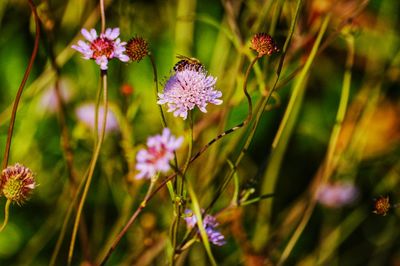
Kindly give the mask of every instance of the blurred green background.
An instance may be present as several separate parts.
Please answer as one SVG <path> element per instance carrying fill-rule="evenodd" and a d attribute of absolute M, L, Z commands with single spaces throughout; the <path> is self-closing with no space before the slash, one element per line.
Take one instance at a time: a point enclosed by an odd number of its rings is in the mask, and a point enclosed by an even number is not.
<path fill-rule="evenodd" d="M 305 228 L 284 265 L 400 265 L 400 212 L 395 204 L 400 201 L 399 183 L 400 179 L 400 67 L 399 2 L 392 0 L 356 1 L 303 1 L 282 71 L 280 81 L 287 81 L 275 92 L 260 121 L 253 140 L 238 168 L 240 193 L 255 189 L 250 198 L 272 192 L 275 196 L 250 205 L 224 210 L 230 203 L 234 188 L 231 184 L 213 208 L 228 243 L 222 247 L 213 247 L 214 256 L 220 265 L 276 265 L 311 201 L 311 195 L 318 185 L 319 175 L 326 165 L 326 157 L 340 99 L 345 73 L 351 73 L 350 94 L 345 117 L 334 150 L 329 179 L 333 182 L 345 181 L 354 184 L 360 190 L 357 200 L 348 206 L 332 208 L 317 203 Z M 95 102 L 99 81 L 99 67 L 92 61 L 83 60 L 70 46 L 82 38 L 80 31 L 82 27 L 100 29 L 100 16 L 97 1 L 87 0 L 53 1 L 35 1 L 41 22 L 40 48 L 18 110 L 11 149 L 10 163 L 20 162 L 36 172 L 38 186 L 30 200 L 22 206 L 12 205 L 9 224 L 0 235 L 0 265 L 48 265 L 73 192 L 63 151 L 59 115 L 48 108 L 51 102 L 42 102 L 46 94 L 54 88 L 57 77 L 51 65 L 52 50 L 58 63 L 60 87 L 70 95 L 65 103 L 65 117 L 73 158 L 74 174 L 79 182 L 89 162 L 93 147 L 93 132 L 76 117 L 75 110 L 82 104 Z M 161 88 L 169 76 L 179 54 L 198 58 L 212 75 L 218 78 L 217 88 L 223 92 L 224 105 L 207 107 L 208 113 L 195 112 L 195 151 L 199 149 L 218 134 L 242 121 L 247 115 L 247 105 L 242 90 L 245 69 L 255 54 L 249 50 L 251 37 L 258 32 L 269 32 L 282 50 L 295 14 L 296 1 L 226 0 L 219 1 L 205 0 L 147 1 L 115 0 L 106 2 L 106 27 L 120 27 L 122 41 L 139 35 L 147 40 L 155 59 Z M 148 136 L 160 133 L 162 128 L 156 103 L 151 63 L 146 57 L 142 62 L 128 64 L 113 60 L 109 65 L 109 102 L 120 127 L 118 131 L 107 134 L 84 211 L 85 232 L 79 234 L 73 265 L 91 265 L 142 200 L 149 184 L 134 179 L 135 152 L 142 147 Z M 0 147 L 4 149 L 12 104 L 33 48 L 35 24 L 26 0 L 1 0 L 0 6 Z M 168 232 L 173 214 L 171 201 L 165 188 L 149 204 L 115 251 L 108 265 L 165 265 L 168 260 Z M 204 207 L 208 204 L 229 168 L 225 160 L 235 160 L 248 133 L 244 128 L 220 141 L 190 166 L 188 174 Z M 297 99 L 296 110 L 290 114 L 292 126 L 288 126 L 277 149 L 271 145 L 280 126 L 299 72 L 292 72 L 306 63 L 325 14 L 332 16 L 319 51 L 304 81 L 303 95 Z M 250 77 L 248 87 L 255 107 L 274 83 L 281 53 L 259 61 Z M 178 261 L 182 265 L 209 265 L 206 254 L 201 244 L 197 243 Z M 372 214 L 374 199 L 388 194 L 393 207 L 385 217 Z M 70 222 L 56 264 L 65 266 L 72 227 Z M 168 113 L 167 120 L 175 134 L 185 135 L 186 124 Z M 346 72 L 349 38 L 354 38 L 354 62 Z M 123 93 L 124 86 L 134 90 L 129 96 Z M 178 157 L 182 162 L 186 156 L 183 149 Z M 0 210 L 6 201 L 1 196 Z"/>

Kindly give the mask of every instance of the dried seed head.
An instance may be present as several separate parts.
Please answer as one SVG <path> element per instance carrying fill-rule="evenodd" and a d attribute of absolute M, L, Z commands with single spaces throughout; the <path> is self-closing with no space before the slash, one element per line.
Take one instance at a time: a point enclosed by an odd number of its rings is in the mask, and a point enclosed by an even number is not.
<path fill-rule="evenodd" d="M 17 163 L 13 166 L 9 166 L 2 171 L 1 175 L 0 188 L 2 192 L 7 199 L 20 205 L 29 197 L 32 191 L 36 185 L 34 176 L 31 170 L 24 166 Z"/>
<path fill-rule="evenodd" d="M 132 61 L 134 61 L 138 62 L 144 58 L 145 56 L 149 54 L 148 45 L 148 44 L 143 38 L 139 37 L 134 37 L 127 42 L 126 47 L 126 53 Z"/>
<path fill-rule="evenodd" d="M 251 42 L 251 46 L 250 48 L 254 50 L 258 53 L 258 56 L 261 57 L 265 55 L 270 55 L 276 52 L 279 52 L 279 49 L 276 44 L 272 37 L 266 33 L 258 33 L 252 38 Z"/>
<path fill-rule="evenodd" d="M 384 196 L 380 196 L 379 198 L 375 200 L 373 213 L 384 216 L 387 214 L 391 206 L 389 196 L 383 197 Z"/>

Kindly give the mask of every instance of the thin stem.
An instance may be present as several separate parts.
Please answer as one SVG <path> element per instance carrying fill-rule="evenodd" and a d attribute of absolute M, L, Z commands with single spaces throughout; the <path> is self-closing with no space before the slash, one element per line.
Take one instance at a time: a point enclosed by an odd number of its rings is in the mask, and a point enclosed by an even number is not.
<path fill-rule="evenodd" d="M 105 13 L 105 9 L 104 0 L 100 0 L 100 6 L 101 22 L 101 33 L 104 33 L 105 31 L 106 20 Z"/>
<path fill-rule="evenodd" d="M 75 192 L 75 194 L 71 201 L 71 202 L 68 207 L 67 213 L 63 221 L 59 236 L 56 243 L 53 253 L 51 257 L 49 265 L 51 266 L 55 265 L 56 260 L 63 241 L 67 228 L 68 223 L 70 218 L 72 214 L 73 209 L 78 199 L 78 197 L 80 193 L 84 186 L 87 176 L 87 172 L 86 172 L 79 185 Z"/>
<path fill-rule="evenodd" d="M 23 78 L 17 92 L 14 102 L 11 114 L 10 122 L 8 130 L 7 139 L 3 159 L 2 168 L 5 169 L 8 165 L 10 149 L 15 121 L 18 107 L 23 91 L 25 85 L 30 73 L 33 66 L 34 61 L 36 57 L 39 45 L 40 31 L 39 18 L 37 14 L 36 8 L 32 0 L 28 0 L 30 7 L 34 17 L 35 23 L 35 29 L 36 27 L 35 34 L 34 47 L 27 67 L 24 74 Z"/>
<path fill-rule="evenodd" d="M 315 205 L 315 200 L 312 200 L 305 212 L 303 218 L 290 239 L 284 250 L 278 263 L 278 265 L 282 265 L 286 260 L 290 254 L 307 224 L 312 213 Z M 330 15 L 327 15 L 324 20 L 320 29 L 319 33 L 317 37 L 306 64 L 300 75 L 298 83 L 296 83 L 295 87 L 301 87 L 305 79 L 306 74 L 308 73 L 312 63 L 317 53 L 319 45 L 326 30 L 330 20 Z"/>
<path fill-rule="evenodd" d="M 254 65 L 260 58 L 260 57 L 256 56 L 246 70 L 246 72 L 243 85 L 243 91 L 247 100 L 248 104 L 248 113 L 245 120 L 230 129 L 227 130 L 213 139 L 208 143 L 197 153 L 191 158 L 190 163 L 194 161 L 213 144 L 217 141 L 221 139 L 225 136 L 241 128 L 246 125 L 251 121 L 253 113 L 253 110 L 251 98 L 247 90 L 247 85 L 250 72 Z"/>
<path fill-rule="evenodd" d="M 10 199 L 7 199 L 5 206 L 4 213 L 4 220 L 2 225 L 0 229 L 0 232 L 2 232 L 6 225 L 7 225 L 9 216 L 9 208 L 11 201 Z"/>
<path fill-rule="evenodd" d="M 129 228 L 133 223 L 136 219 L 140 213 L 146 206 L 150 198 L 152 198 L 159 189 L 162 186 L 159 186 L 154 192 L 153 189 L 155 185 L 156 179 L 152 179 L 152 180 L 149 187 L 145 197 L 143 201 L 142 202 L 128 221 L 127 223 L 121 231 L 117 236 L 111 245 L 111 246 L 103 260 L 100 263 L 100 265 L 105 265 L 105 264 L 110 256 L 117 246 L 118 244 Z M 161 184 L 166 185 L 166 181 Z"/>
<path fill-rule="evenodd" d="M 155 62 L 155 60 L 153 54 L 149 53 L 148 56 L 150 59 L 153 70 L 153 75 L 155 86 L 155 98 L 157 102 L 159 90 L 158 85 L 158 81 L 157 68 Z M 161 105 L 157 104 L 158 105 L 161 118 L 162 125 L 164 128 L 167 127 L 166 119 Z"/>
<path fill-rule="evenodd" d="M 108 100 L 107 93 L 108 95 L 107 86 L 107 71 L 101 71 L 101 76 L 103 83 L 103 118 L 100 138 L 96 146 L 89 166 L 89 170 L 88 175 L 84 189 L 81 199 L 79 203 L 77 214 L 76 216 L 71 239 L 68 257 L 68 265 L 71 265 L 74 248 L 77 231 L 84 204 L 86 199 L 91 182 L 99 155 L 104 138 L 107 119 L 108 105 Z M 98 128 L 93 129 L 97 132 Z"/>
<path fill-rule="evenodd" d="M 183 209 L 186 206 L 182 206 L 181 202 L 184 197 L 183 192 L 184 194 L 185 175 L 189 165 L 192 154 L 193 146 L 193 112 L 189 110 L 189 122 L 188 151 L 187 158 L 184 165 L 182 169 L 178 174 L 181 178 L 177 193 L 179 198 L 179 202 L 175 202 L 176 206 L 176 218 L 172 226 L 172 235 L 171 239 L 173 249 L 171 261 L 173 266 L 175 263 L 175 251 L 177 243 L 178 233 L 179 226 Z"/>

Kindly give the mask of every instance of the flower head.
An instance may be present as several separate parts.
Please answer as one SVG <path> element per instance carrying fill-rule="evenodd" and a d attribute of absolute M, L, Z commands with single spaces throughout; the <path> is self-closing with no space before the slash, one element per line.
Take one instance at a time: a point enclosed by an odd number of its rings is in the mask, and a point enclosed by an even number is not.
<path fill-rule="evenodd" d="M 215 217 L 207 214 L 204 218 L 203 221 L 203 225 L 209 240 L 209 241 L 215 245 L 220 246 L 224 245 L 226 243 L 225 240 L 224 236 L 218 231 L 215 228 L 219 225 Z M 186 223 L 188 227 L 189 228 L 193 228 L 197 226 L 197 218 L 191 209 L 186 209 L 185 212 L 186 217 L 185 218 Z"/>
<path fill-rule="evenodd" d="M 34 175 L 30 169 L 17 163 L 13 166 L 9 166 L 2 171 L 0 181 L 0 189 L 3 194 L 7 199 L 20 205 L 29 197 L 32 191 L 36 186 Z"/>
<path fill-rule="evenodd" d="M 95 110 L 96 112 L 95 104 L 91 103 L 87 103 L 80 106 L 75 110 L 76 115 L 79 121 L 83 123 L 85 125 L 93 130 L 94 129 L 95 119 Z M 106 120 L 107 119 L 106 123 L 105 132 L 110 132 L 119 130 L 119 126 L 116 118 L 113 112 L 109 109 L 108 108 Z M 104 110 L 103 106 L 99 106 L 98 125 L 98 131 L 100 132 L 101 130 L 104 117 Z"/>
<path fill-rule="evenodd" d="M 143 38 L 139 37 L 134 37 L 127 42 L 126 47 L 126 52 L 130 59 L 133 61 L 139 62 L 141 60 L 147 55 L 149 54 L 148 45 L 148 44 Z"/>
<path fill-rule="evenodd" d="M 261 57 L 265 55 L 270 55 L 274 53 L 275 52 L 279 52 L 279 49 L 276 44 L 272 37 L 266 33 L 258 33 L 252 38 L 251 43 L 251 47 L 249 47 L 257 52 L 258 52 L 258 56 Z"/>
<path fill-rule="evenodd" d="M 72 48 L 76 50 L 82 54 L 84 59 L 91 59 L 95 60 L 102 70 L 107 70 L 108 66 L 107 67 L 109 59 L 118 58 L 120 61 L 125 62 L 129 61 L 129 57 L 125 54 L 124 55 L 126 42 L 122 42 L 118 37 L 120 33 L 119 28 L 107 28 L 106 31 L 98 36 L 96 30 L 92 29 L 89 31 L 84 28 L 81 31 L 82 35 L 86 38 L 88 42 L 78 41 L 78 45 L 73 45 Z"/>
<path fill-rule="evenodd" d="M 334 184 L 325 184 L 320 186 L 317 192 L 317 200 L 322 204 L 328 207 L 333 208 L 338 208 L 352 203 L 357 198 L 358 194 L 358 189 L 354 185 L 346 183 L 336 183 Z"/>
<path fill-rule="evenodd" d="M 197 106 L 203 113 L 207 112 L 206 107 L 209 102 L 216 105 L 220 105 L 223 101 L 219 99 L 222 95 L 221 91 L 215 90 L 216 78 L 207 74 L 203 68 L 197 69 L 188 65 L 181 71 L 175 72 L 166 83 L 163 92 L 158 94 L 159 97 L 158 104 L 167 104 L 168 108 L 167 112 L 173 112 L 174 116 L 177 117 L 187 118 L 188 111 L 193 109 Z"/>
<path fill-rule="evenodd" d="M 170 168 L 169 162 L 174 156 L 174 151 L 180 147 L 183 141 L 182 137 L 177 138 L 173 136 L 168 128 L 164 128 L 162 134 L 163 135 L 157 135 L 147 138 L 147 148 L 139 150 L 136 156 L 136 162 L 137 160 L 136 168 L 139 172 L 136 176 L 137 179 L 147 178 L 151 178 L 158 172 L 167 172 Z"/>
<path fill-rule="evenodd" d="M 391 206 L 389 196 L 384 197 L 382 196 L 375 200 L 374 207 L 374 211 L 372 211 L 376 214 L 384 216 L 387 214 L 390 209 Z"/>

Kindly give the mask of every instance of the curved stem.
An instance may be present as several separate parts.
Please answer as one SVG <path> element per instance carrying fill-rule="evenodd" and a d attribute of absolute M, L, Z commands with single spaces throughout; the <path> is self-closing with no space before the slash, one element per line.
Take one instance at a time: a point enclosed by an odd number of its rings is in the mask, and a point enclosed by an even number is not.
<path fill-rule="evenodd" d="M 246 72 L 243 85 L 243 91 L 247 100 L 248 104 L 248 113 L 246 119 L 237 125 L 227 130 L 216 137 L 209 142 L 198 152 L 191 158 L 189 163 L 193 162 L 194 161 L 213 144 L 217 141 L 221 139 L 225 136 L 248 124 L 251 120 L 253 115 L 253 110 L 251 98 L 247 90 L 247 85 L 250 72 L 254 65 L 260 58 L 260 57 L 256 56 L 246 70 Z"/>
<path fill-rule="evenodd" d="M 2 168 L 5 169 L 8 165 L 10 149 L 15 121 L 18 107 L 22 94 L 23 90 L 32 68 L 34 61 L 36 57 L 39 45 L 40 31 L 39 19 L 37 13 L 36 8 L 32 0 L 28 0 L 30 7 L 34 17 L 36 30 L 35 35 L 34 47 L 27 67 L 20 85 L 18 89 L 17 94 L 15 98 L 12 110 L 8 131 L 6 144 L 3 159 Z"/>
<path fill-rule="evenodd" d="M 107 89 L 107 72 L 102 70 L 101 75 L 103 83 L 103 118 L 100 138 L 96 145 L 89 167 L 88 177 L 87 178 L 84 189 L 81 199 L 79 203 L 78 209 L 74 224 L 70 245 L 68 257 L 68 265 L 71 265 L 74 248 L 76 236 L 81 215 L 83 208 L 88 192 L 94 172 L 95 166 L 100 153 L 101 148 L 104 138 L 107 119 L 108 106 Z M 98 128 L 93 128 L 97 133 Z"/>
<path fill-rule="evenodd" d="M 9 216 L 9 208 L 11 201 L 10 199 L 7 199 L 5 206 L 4 213 L 4 220 L 2 225 L 0 229 L 0 232 L 2 232 L 6 225 L 7 225 Z"/>

